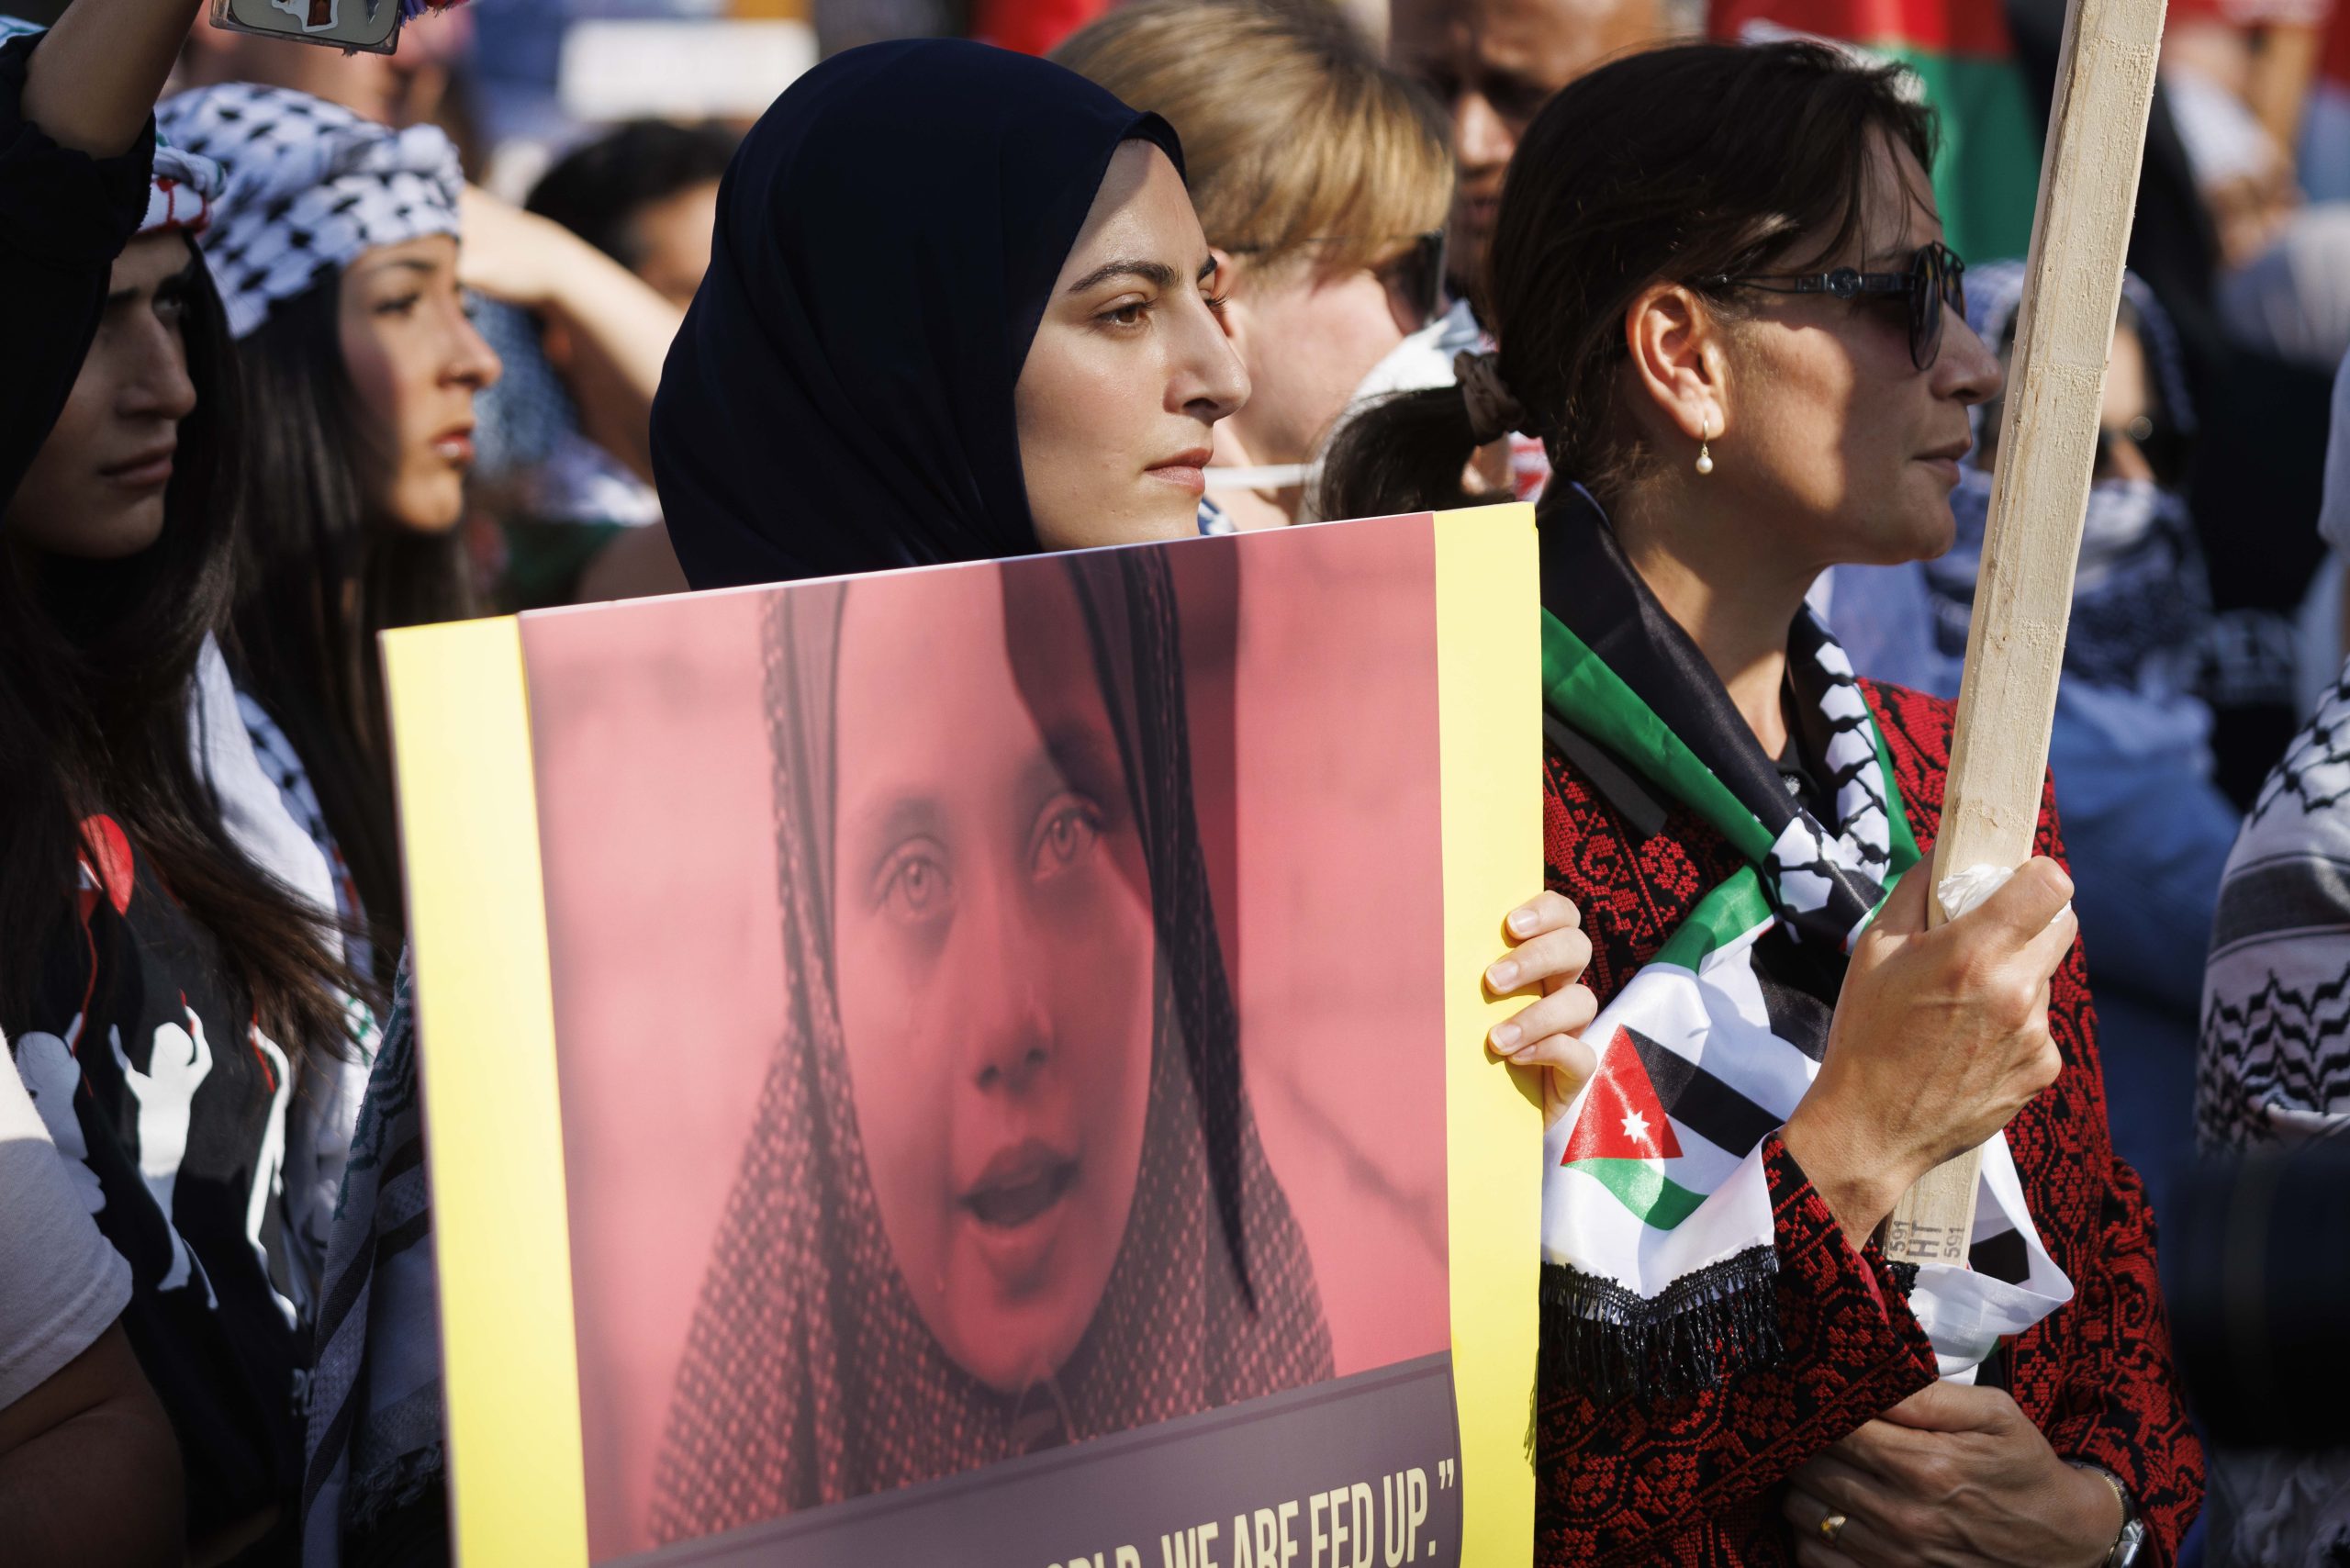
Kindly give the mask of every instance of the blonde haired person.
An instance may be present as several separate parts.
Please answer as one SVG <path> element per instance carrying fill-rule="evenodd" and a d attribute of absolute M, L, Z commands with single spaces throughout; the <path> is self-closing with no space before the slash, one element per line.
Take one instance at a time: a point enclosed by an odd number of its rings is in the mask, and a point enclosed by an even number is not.
<path fill-rule="evenodd" d="M 1245 407 L 1215 427 L 1210 497 L 1239 528 L 1281 526 L 1299 520 L 1306 468 L 1326 433 L 1373 371 L 1437 317 L 1441 279 L 1441 233 L 1453 183 L 1451 151 L 1435 102 L 1386 65 L 1337 6 L 1319 0 L 1146 0 L 1108 15 L 1068 39 L 1053 57 L 1139 109 L 1161 115 L 1183 139 L 1192 196 L 1218 264 L 1227 328 L 1255 388 Z"/>

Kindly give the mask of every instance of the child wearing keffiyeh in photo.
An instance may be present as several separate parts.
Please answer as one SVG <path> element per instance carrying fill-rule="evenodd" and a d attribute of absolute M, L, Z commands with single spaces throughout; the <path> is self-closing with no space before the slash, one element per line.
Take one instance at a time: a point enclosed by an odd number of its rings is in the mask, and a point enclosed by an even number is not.
<path fill-rule="evenodd" d="M 1078 554 L 955 578 L 882 579 L 807 588 L 772 601 L 767 650 L 789 1008 L 684 1357 L 655 1481 L 654 1535 L 680 1540 L 1316 1382 L 1332 1376 L 1332 1348 L 1303 1237 L 1262 1150 L 1241 1081 L 1239 1043 L 1194 816 L 1172 584 L 1157 558 Z M 903 677 L 927 630 L 974 650 L 998 636 L 1004 651 L 943 686 Z M 1026 827 L 996 846 L 999 778 Z M 885 708 L 849 706 L 851 692 L 905 693 Z"/>

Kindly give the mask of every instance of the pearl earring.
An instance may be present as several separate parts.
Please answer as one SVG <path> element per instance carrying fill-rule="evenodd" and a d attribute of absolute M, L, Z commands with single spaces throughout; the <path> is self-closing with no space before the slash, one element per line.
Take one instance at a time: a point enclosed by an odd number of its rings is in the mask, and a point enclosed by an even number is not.
<path fill-rule="evenodd" d="M 1709 445 L 1712 421 L 1709 415 L 1704 428 L 1705 433 L 1701 440 L 1700 452 L 1695 462 L 1695 472 L 1702 476 L 1711 475 L 1715 466 L 1710 455 Z"/>

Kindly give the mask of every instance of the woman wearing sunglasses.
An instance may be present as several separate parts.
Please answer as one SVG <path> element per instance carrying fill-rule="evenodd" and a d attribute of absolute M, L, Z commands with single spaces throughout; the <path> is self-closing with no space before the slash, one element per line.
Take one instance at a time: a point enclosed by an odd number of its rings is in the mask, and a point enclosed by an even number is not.
<path fill-rule="evenodd" d="M 1098 20 L 1064 43 L 1054 57 L 1131 105 L 1164 117 L 1184 140 L 1192 195 L 1218 263 L 1225 325 L 1254 388 L 1246 405 L 1216 427 L 1208 501 L 1232 527 L 1280 527 L 1300 520 L 1307 465 L 1332 425 L 1369 376 L 1439 315 L 1444 219 L 1453 179 L 1449 142 L 1437 109 L 1420 90 L 1385 66 L 1337 7 L 1267 6 L 1260 0 L 1146 0 Z"/>
<path fill-rule="evenodd" d="M 1349 516 L 1454 502 L 1470 449 L 1514 428 L 1542 438 L 1557 476 L 1541 502 L 1547 892 L 1516 914 L 1488 985 L 1513 992 L 1587 941 L 1596 1020 L 1549 994 L 1493 1032 L 1497 1054 L 1547 1070 L 1542 1375 L 1537 1407 L 1538 1561 L 1826 1564 L 2168 1562 L 2201 1500 L 2202 1467 L 2172 1369 L 2143 1188 L 2109 1146 L 2094 1023 L 2052 804 L 2043 806 L 2036 857 L 1974 913 L 1926 931 L 1927 881 L 1952 739 L 1948 704 L 1858 678 L 1805 592 L 1827 566 L 1913 561 L 1947 550 L 1972 410 L 1998 394 L 1998 362 L 1971 328 L 1928 183 L 1932 129 L 1894 69 L 1865 69 L 1818 46 L 1683 46 L 1626 58 L 1578 80 L 1540 112 L 1519 146 L 1497 218 L 1488 296 L 1498 353 L 1464 357 L 1460 388 L 1402 395 L 1343 427 L 1328 463 L 1330 510 Z M 1873 1239 L 1904 1190 L 1943 1158 L 1987 1144 L 1975 1231 L 1938 1263 L 1895 1269 Z M 1586 912 L 1580 934 L 1557 911 L 1564 894 Z"/>

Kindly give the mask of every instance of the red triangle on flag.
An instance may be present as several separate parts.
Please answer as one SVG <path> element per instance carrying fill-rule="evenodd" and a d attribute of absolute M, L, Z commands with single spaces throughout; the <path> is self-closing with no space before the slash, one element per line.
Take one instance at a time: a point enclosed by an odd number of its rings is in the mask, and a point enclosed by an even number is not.
<path fill-rule="evenodd" d="M 1683 1152 L 1638 1051 L 1626 1030 L 1619 1026 L 1605 1049 L 1561 1164 L 1566 1165 L 1595 1159 L 1651 1159 L 1679 1158 Z"/>
<path fill-rule="evenodd" d="M 107 897 L 118 915 L 126 913 L 134 890 L 134 859 L 125 831 L 109 816 L 101 814 L 84 819 L 80 825 L 83 846 L 81 868 L 85 878 Z M 95 905 L 94 889 L 84 884 L 79 910 L 84 924 Z"/>

